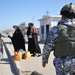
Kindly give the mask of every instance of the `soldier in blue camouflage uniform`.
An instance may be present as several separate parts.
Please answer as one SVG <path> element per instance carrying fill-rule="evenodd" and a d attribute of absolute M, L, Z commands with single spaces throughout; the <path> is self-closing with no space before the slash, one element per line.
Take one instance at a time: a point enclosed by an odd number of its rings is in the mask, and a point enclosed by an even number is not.
<path fill-rule="evenodd" d="M 69 26 L 71 27 L 72 24 L 73 26 L 73 20 L 75 17 L 75 5 L 71 3 L 66 5 L 61 9 L 60 14 L 62 15 L 62 19 L 59 21 L 57 26 L 55 26 L 52 28 L 51 29 L 48 34 L 46 40 L 45 44 L 44 45 L 42 59 L 42 66 L 45 67 L 48 62 L 48 60 L 51 50 L 52 52 L 53 44 L 56 48 L 58 49 L 55 49 L 54 50 L 54 55 L 55 57 L 53 63 L 55 67 L 56 71 L 56 75 L 75 75 L 75 71 L 74 73 L 75 69 L 75 53 L 74 54 L 75 51 L 75 39 L 73 41 L 73 43 L 72 40 L 70 40 L 68 41 L 72 42 L 74 49 L 73 50 L 74 52 L 72 52 L 69 48 L 71 47 L 70 43 L 68 47 L 67 43 L 63 48 L 66 48 L 66 49 L 64 50 L 65 53 L 64 53 L 60 55 L 61 52 L 59 52 L 56 50 L 59 49 L 60 49 L 60 51 L 62 50 L 62 44 L 60 48 L 59 46 L 60 45 L 59 42 L 58 43 L 59 44 L 58 46 L 56 45 L 57 43 L 58 38 L 60 38 L 62 36 L 62 39 L 59 40 L 64 40 L 63 35 L 59 35 L 61 36 L 59 37 L 58 33 L 59 34 L 60 34 L 58 26 L 59 28 L 60 25 L 64 25 L 63 26 L 68 32 L 68 27 L 69 29 L 68 25 Z M 73 35 L 74 39 L 75 37 L 75 34 L 71 34 Z M 75 33 L 75 28 L 73 32 Z M 68 50 L 69 51 L 65 50 L 68 49 Z M 65 32 L 64 34 L 66 35 Z M 58 52 L 58 53 L 57 53 L 55 52 Z M 63 42 L 64 44 L 64 41 Z M 67 52 L 66 52 L 65 51 L 67 51 Z"/>

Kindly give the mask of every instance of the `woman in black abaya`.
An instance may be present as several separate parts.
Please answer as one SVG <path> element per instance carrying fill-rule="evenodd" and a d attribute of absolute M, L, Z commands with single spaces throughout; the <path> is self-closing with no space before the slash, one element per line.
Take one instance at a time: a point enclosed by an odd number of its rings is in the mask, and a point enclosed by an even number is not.
<path fill-rule="evenodd" d="M 13 44 L 14 48 L 14 51 L 19 51 L 20 49 L 24 49 L 22 50 L 26 51 L 24 38 L 22 33 L 20 29 L 16 26 L 14 27 L 15 29 L 15 31 L 12 37 L 10 36 L 8 36 L 11 40 Z"/>
<path fill-rule="evenodd" d="M 35 28 L 33 23 L 29 23 L 28 26 L 29 26 L 27 31 L 28 41 L 28 50 L 29 50 L 31 54 L 33 54 L 34 57 L 36 54 L 37 53 L 39 57 L 41 55 L 41 51 L 38 43 L 37 36 L 37 29 Z"/>

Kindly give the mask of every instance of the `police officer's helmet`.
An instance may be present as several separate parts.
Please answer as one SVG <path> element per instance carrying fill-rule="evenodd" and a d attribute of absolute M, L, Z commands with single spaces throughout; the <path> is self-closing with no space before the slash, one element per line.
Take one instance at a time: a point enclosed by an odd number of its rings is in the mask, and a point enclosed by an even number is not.
<path fill-rule="evenodd" d="M 67 12 L 73 15 L 74 19 L 75 17 L 75 5 L 71 3 L 70 4 L 66 4 L 61 10 L 60 13 L 61 15 L 65 13 L 63 12 Z"/>

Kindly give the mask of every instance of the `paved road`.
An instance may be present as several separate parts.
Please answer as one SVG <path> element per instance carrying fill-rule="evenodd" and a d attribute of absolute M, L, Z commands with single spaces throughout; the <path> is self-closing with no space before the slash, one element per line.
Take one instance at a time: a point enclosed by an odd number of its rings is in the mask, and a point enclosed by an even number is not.
<path fill-rule="evenodd" d="M 26 75 L 26 72 L 27 71 L 36 71 L 42 74 L 43 75 L 55 75 L 55 70 L 53 64 L 53 58 L 54 60 L 53 51 L 50 55 L 49 59 L 48 64 L 45 69 L 44 67 L 43 69 L 42 64 L 42 57 L 33 57 L 29 59 L 25 60 L 25 59 L 20 60 L 22 61 L 14 61 L 17 67 L 21 72 L 21 75 Z M 11 57 L 14 55 L 14 49 L 10 39 L 8 38 L 3 38 L 4 41 L 10 53 Z M 40 43 L 39 45 L 41 49 L 41 51 L 42 51 L 44 44 L 42 44 Z M 25 47 L 26 45 L 26 51 L 28 49 L 28 45 L 26 42 Z M 29 74 L 27 74 L 27 75 L 31 75 Z M 8 74 L 7 73 L 7 75 L 8 75 Z"/>
<path fill-rule="evenodd" d="M 2 60 L 0 62 L 0 75 L 17 75 L 15 71 L 11 61 L 7 54 L 7 53 L 4 47 L 3 48 L 4 51 Z"/>

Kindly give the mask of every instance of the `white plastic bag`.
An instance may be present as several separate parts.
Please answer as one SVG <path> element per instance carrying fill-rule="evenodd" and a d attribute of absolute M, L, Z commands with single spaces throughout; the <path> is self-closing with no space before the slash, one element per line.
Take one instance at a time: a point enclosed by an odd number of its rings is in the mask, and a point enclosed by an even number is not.
<path fill-rule="evenodd" d="M 27 36 L 30 38 L 32 38 L 32 35 Z"/>

